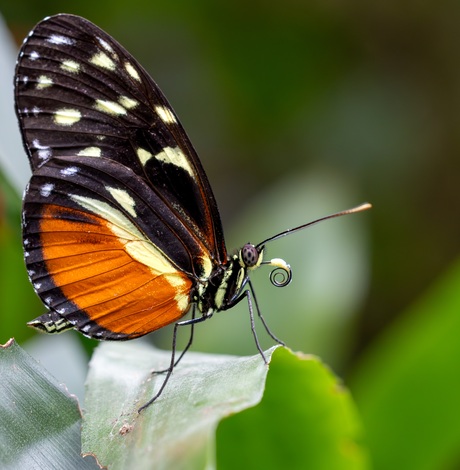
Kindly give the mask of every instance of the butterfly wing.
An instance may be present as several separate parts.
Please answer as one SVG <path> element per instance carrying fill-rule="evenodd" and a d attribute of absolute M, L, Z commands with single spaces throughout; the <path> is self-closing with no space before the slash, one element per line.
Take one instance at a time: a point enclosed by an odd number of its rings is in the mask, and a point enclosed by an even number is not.
<path fill-rule="evenodd" d="M 150 188 L 147 184 L 134 177 L 132 170 L 117 162 L 104 159 L 90 159 L 83 157 L 54 157 L 44 164 L 33 174 L 24 201 L 24 237 L 25 257 L 29 275 L 36 291 L 46 305 L 88 336 L 106 339 L 128 339 L 140 336 L 179 319 L 189 310 L 193 286 L 193 259 L 202 256 L 202 249 L 189 232 Z"/>
<path fill-rule="evenodd" d="M 110 36 L 85 19 L 70 15 L 56 15 L 39 23 L 25 41 L 20 52 L 16 73 L 16 108 L 33 175 L 25 194 L 23 236 L 28 272 L 35 289 L 52 313 L 51 324 L 61 318 L 66 329 L 70 324 L 87 335 L 101 339 L 126 339 L 142 335 L 180 318 L 188 310 L 197 283 L 208 278 L 216 265 L 227 263 L 227 256 L 218 209 L 208 181 L 200 162 L 175 114 L 155 83 L 131 55 Z"/>
<path fill-rule="evenodd" d="M 144 179 L 191 231 L 195 233 L 216 263 L 227 263 L 227 256 L 219 213 L 211 187 L 196 153 L 170 105 L 154 81 L 136 60 L 113 38 L 88 20 L 72 15 L 62 14 L 45 19 L 39 23 L 29 35 L 21 48 L 16 73 L 16 109 L 25 145 L 33 172 L 53 156 L 74 156 L 103 157 L 117 161 L 132 169 L 138 177 Z"/>

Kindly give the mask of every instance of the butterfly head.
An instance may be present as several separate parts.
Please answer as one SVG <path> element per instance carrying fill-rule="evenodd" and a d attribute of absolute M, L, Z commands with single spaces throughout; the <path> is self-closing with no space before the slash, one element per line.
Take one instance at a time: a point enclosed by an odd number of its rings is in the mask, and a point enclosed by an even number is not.
<path fill-rule="evenodd" d="M 263 265 L 273 266 L 275 269 L 270 274 L 270 280 L 275 287 L 283 287 L 289 284 L 292 279 L 292 272 L 290 266 L 284 260 L 277 258 L 267 261 L 263 260 L 265 244 L 260 244 L 256 246 L 250 243 L 246 243 L 239 251 L 238 255 L 240 266 L 248 272 L 252 271 Z"/>

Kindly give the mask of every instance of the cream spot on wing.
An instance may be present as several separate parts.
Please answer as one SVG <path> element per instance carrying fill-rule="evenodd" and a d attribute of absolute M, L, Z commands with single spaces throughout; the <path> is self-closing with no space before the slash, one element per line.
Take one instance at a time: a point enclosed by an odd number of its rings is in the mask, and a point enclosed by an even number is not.
<path fill-rule="evenodd" d="M 203 275 L 202 277 L 207 280 L 210 276 L 212 271 L 212 263 L 209 257 L 200 257 L 199 259 L 203 271 Z"/>
<path fill-rule="evenodd" d="M 177 303 L 178 308 L 182 311 L 184 311 L 188 309 L 190 301 L 188 296 L 189 295 L 179 294 L 175 296 L 175 299 Z M 186 284 L 181 278 L 181 285 L 182 285 Z"/>
<path fill-rule="evenodd" d="M 115 71 L 116 69 L 116 65 L 114 61 L 106 54 L 102 52 L 100 52 L 91 57 L 90 62 L 95 65 L 101 68 L 107 69 L 111 71 Z"/>
<path fill-rule="evenodd" d="M 138 72 L 133 66 L 131 63 L 127 62 L 125 62 L 125 68 L 128 74 L 134 79 L 138 81 L 140 81 L 141 80 Z"/>
<path fill-rule="evenodd" d="M 135 202 L 133 198 L 129 194 L 126 190 L 121 189 L 117 188 L 106 187 L 105 189 L 109 192 L 116 201 L 133 217 L 137 217 L 137 214 L 135 210 Z"/>
<path fill-rule="evenodd" d="M 164 276 L 166 277 L 165 278 L 169 283 L 172 287 L 177 288 L 183 285 L 184 282 L 181 276 L 168 274 Z"/>
<path fill-rule="evenodd" d="M 194 172 L 188 160 L 184 154 L 179 147 L 171 148 L 173 147 L 165 147 L 162 152 L 161 152 L 154 156 L 158 160 L 165 163 L 174 165 L 179 167 L 186 171 L 194 179 Z"/>
<path fill-rule="evenodd" d="M 125 96 L 120 96 L 118 100 L 118 101 L 124 108 L 129 109 L 135 108 L 139 103 L 138 101 Z"/>
<path fill-rule="evenodd" d="M 174 115 L 168 107 L 162 106 L 157 105 L 156 107 L 155 105 L 155 110 L 160 118 L 164 123 L 169 124 L 177 123 L 177 121 Z"/>
<path fill-rule="evenodd" d="M 176 274 L 177 270 L 162 251 L 152 244 L 126 216 L 121 211 L 106 203 L 100 200 L 74 194 L 69 197 L 82 207 L 105 220 L 108 227 L 124 246 L 127 253 L 135 260 L 149 267 L 154 275 L 163 274 Z"/>
<path fill-rule="evenodd" d="M 64 61 L 63 61 L 60 67 L 63 70 L 73 73 L 78 73 L 80 70 L 80 64 L 72 60 L 66 60 Z"/>
<path fill-rule="evenodd" d="M 127 112 L 126 108 L 117 103 L 112 101 L 102 100 L 98 99 L 97 101 L 96 99 L 96 109 L 102 112 L 113 116 L 126 114 Z"/>
<path fill-rule="evenodd" d="M 142 148 L 138 148 L 136 151 L 136 153 L 142 165 L 145 165 L 148 160 L 153 157 L 152 153 Z"/>
<path fill-rule="evenodd" d="M 78 122 L 81 118 L 81 113 L 78 109 L 65 108 L 61 108 L 56 111 L 54 115 L 54 122 L 59 125 L 66 126 L 70 126 Z"/>
<path fill-rule="evenodd" d="M 37 80 L 38 80 L 36 87 L 36 88 L 40 90 L 51 86 L 53 85 L 53 82 L 51 78 L 46 76 L 47 75 L 42 75 L 40 76 L 39 76 Z"/>
<path fill-rule="evenodd" d="M 79 151 L 77 155 L 79 156 L 96 157 L 100 157 L 102 152 L 100 147 L 88 147 Z"/>

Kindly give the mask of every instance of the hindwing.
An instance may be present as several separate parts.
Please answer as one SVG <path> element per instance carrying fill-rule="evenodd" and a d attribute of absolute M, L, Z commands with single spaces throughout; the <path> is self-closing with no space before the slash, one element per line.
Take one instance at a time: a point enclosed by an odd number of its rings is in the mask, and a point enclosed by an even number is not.
<path fill-rule="evenodd" d="M 43 164 L 32 177 L 24 199 L 24 244 L 27 269 L 34 288 L 47 306 L 68 320 L 79 330 L 92 337 L 104 335 L 104 339 L 128 339 L 143 335 L 177 320 L 188 311 L 197 279 L 209 276 L 211 267 L 209 255 L 199 239 L 190 232 L 147 184 L 135 176 L 132 170 L 115 161 L 102 158 L 68 157 L 54 157 Z"/>

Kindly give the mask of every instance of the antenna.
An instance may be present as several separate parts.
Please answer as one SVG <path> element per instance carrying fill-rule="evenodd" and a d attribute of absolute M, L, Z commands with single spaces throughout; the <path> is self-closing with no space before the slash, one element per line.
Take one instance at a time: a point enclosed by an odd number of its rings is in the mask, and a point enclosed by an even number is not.
<path fill-rule="evenodd" d="M 360 205 L 350 209 L 345 210 L 332 214 L 319 218 L 315 220 L 291 229 L 282 232 L 266 239 L 256 245 L 257 249 L 267 243 L 283 237 L 290 234 L 301 230 L 326 220 L 345 215 L 361 212 L 372 208 L 372 205 L 369 203 L 364 203 Z"/>

